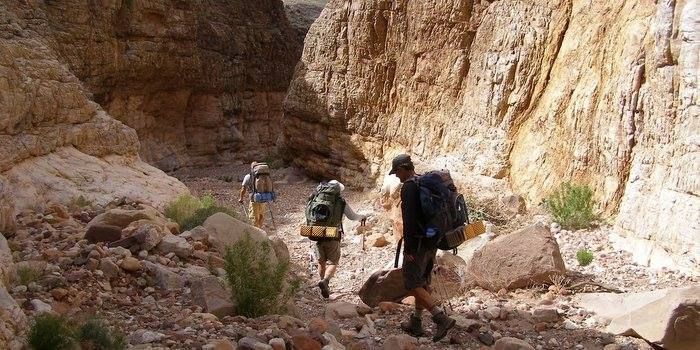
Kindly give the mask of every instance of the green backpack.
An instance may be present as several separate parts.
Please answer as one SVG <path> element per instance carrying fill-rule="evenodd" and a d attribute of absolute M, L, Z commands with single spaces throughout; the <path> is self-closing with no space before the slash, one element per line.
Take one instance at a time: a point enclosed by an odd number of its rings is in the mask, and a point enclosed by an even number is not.
<path fill-rule="evenodd" d="M 340 227 L 342 231 L 342 220 L 344 213 L 344 209 L 346 204 L 344 199 L 340 195 L 340 190 L 338 186 L 325 183 L 321 183 L 316 189 L 315 193 L 310 196 L 306 206 L 305 215 L 306 213 L 306 221 L 308 226 Z"/>

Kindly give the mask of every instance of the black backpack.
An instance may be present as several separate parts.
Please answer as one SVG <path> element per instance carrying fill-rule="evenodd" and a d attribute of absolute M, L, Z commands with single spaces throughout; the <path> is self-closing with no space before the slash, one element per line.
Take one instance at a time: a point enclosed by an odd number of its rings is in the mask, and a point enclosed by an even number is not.
<path fill-rule="evenodd" d="M 464 232 L 465 224 L 469 223 L 467 206 L 464 197 L 458 192 L 448 170 L 432 171 L 416 177 L 412 180 L 416 183 L 418 188 L 421 208 L 423 214 L 424 222 L 420 224 L 423 235 L 422 237 L 428 239 L 434 239 L 438 249 L 445 250 L 452 250 L 455 254 L 457 249 L 466 239 Z M 398 260 L 402 242 L 400 241 L 397 248 L 394 267 L 398 267 Z"/>

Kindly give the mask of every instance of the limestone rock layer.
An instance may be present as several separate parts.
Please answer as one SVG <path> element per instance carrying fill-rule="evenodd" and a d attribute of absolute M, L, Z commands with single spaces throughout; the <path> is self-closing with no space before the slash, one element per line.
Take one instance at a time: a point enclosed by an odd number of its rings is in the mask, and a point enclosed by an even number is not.
<path fill-rule="evenodd" d="M 700 42 L 700 5 L 695 1 L 594 1 L 565 0 L 549 1 L 397 0 L 334 1 L 330 1 L 311 28 L 285 102 L 285 146 L 290 159 L 319 177 L 341 177 L 352 185 L 378 176 L 387 169 L 386 161 L 400 151 L 409 151 L 417 159 L 446 165 L 460 173 L 502 179 L 534 205 L 565 180 L 591 185 L 603 212 L 616 217 L 616 225 L 627 243 L 632 242 L 638 262 L 663 265 L 681 261 L 692 266 L 700 260 L 700 149 L 698 141 L 700 126 L 697 83 Z"/>

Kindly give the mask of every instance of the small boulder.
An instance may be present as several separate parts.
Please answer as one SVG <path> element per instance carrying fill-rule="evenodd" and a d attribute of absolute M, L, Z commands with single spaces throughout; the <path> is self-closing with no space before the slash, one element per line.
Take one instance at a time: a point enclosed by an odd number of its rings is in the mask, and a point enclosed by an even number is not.
<path fill-rule="evenodd" d="M 327 304 L 325 309 L 324 316 L 327 319 L 340 319 L 360 317 L 357 311 L 357 306 L 354 304 L 342 301 L 338 301 L 333 303 Z"/>
<path fill-rule="evenodd" d="M 108 210 L 92 219 L 87 225 L 88 229 L 92 226 L 97 225 L 105 225 L 116 226 L 125 229 L 133 223 L 140 220 L 146 220 L 162 226 L 168 231 L 174 234 L 179 233 L 178 225 L 162 216 L 156 209 L 142 204 L 140 209 L 121 209 L 117 208 Z"/>
<path fill-rule="evenodd" d="M 227 339 L 221 339 L 213 341 L 207 344 L 202 347 L 202 350 L 236 350 L 237 348 L 236 346 Z"/>
<path fill-rule="evenodd" d="M 106 242 L 110 243 L 121 239 L 122 231 L 120 227 L 111 225 L 95 224 L 96 225 L 89 226 L 86 233 L 84 237 L 87 241 L 91 243 Z"/>
<path fill-rule="evenodd" d="M 542 309 L 537 309 L 533 311 L 533 319 L 537 322 L 556 322 L 560 319 L 556 309 L 550 308 L 540 308 Z"/>
<path fill-rule="evenodd" d="M 206 243 L 208 242 L 209 234 L 205 228 L 201 226 L 196 226 L 196 227 L 190 230 L 190 236 L 194 242 L 202 242 Z"/>
<path fill-rule="evenodd" d="M 255 338 L 251 337 L 242 337 L 238 342 L 238 349 L 243 350 L 274 350 L 271 346 Z"/>
<path fill-rule="evenodd" d="M 130 344 L 135 345 L 151 343 L 156 342 L 164 338 L 166 336 L 161 333 L 150 331 L 142 329 L 139 329 L 128 336 L 128 340 Z"/>
<path fill-rule="evenodd" d="M 319 350 L 322 348 L 322 344 L 308 335 L 306 334 L 297 334 L 292 337 L 293 348 L 299 350 Z"/>
<path fill-rule="evenodd" d="M 155 264 L 147 261 L 142 262 L 142 263 L 154 277 L 155 281 L 155 285 L 159 288 L 168 291 L 179 291 L 185 286 L 186 282 L 184 278 L 179 274 L 172 271 L 168 268 L 159 264 Z"/>
<path fill-rule="evenodd" d="M 170 234 L 166 234 L 162 239 L 156 248 L 163 254 L 175 253 L 178 257 L 183 258 L 188 258 L 192 254 L 193 250 L 192 246 L 185 238 L 178 236 Z"/>
<path fill-rule="evenodd" d="M 496 292 L 503 288 L 514 289 L 525 287 L 534 283 L 548 283 L 551 276 L 566 274 L 566 269 L 557 242 L 546 227 L 541 224 L 535 224 L 517 232 L 504 236 L 500 236 L 488 243 L 480 250 L 475 252 L 468 266 L 467 270 L 476 284 L 483 288 Z"/>
<path fill-rule="evenodd" d="M 115 278 L 119 276 L 120 272 L 119 266 L 111 259 L 109 258 L 102 258 L 99 263 L 99 270 L 101 270 L 107 278 Z"/>
<path fill-rule="evenodd" d="M 268 343 L 272 348 L 274 350 L 286 350 L 286 344 L 283 338 L 272 338 Z"/>
<path fill-rule="evenodd" d="M 122 260 L 122 262 L 120 265 L 123 270 L 130 272 L 135 272 L 140 270 L 141 268 L 141 263 L 138 259 L 131 257 L 127 257 Z"/>
<path fill-rule="evenodd" d="M 383 349 L 388 350 L 412 350 L 417 349 L 417 342 L 416 338 L 410 336 L 405 334 L 395 335 L 390 337 L 384 342 Z"/>
<path fill-rule="evenodd" d="M 192 283 L 191 290 L 194 304 L 202 307 L 204 311 L 215 315 L 220 318 L 231 315 L 234 315 L 235 307 L 231 300 L 231 295 L 226 291 L 217 277 L 209 276 L 197 280 Z"/>
<path fill-rule="evenodd" d="M 137 221 L 133 223 L 128 227 L 122 231 L 122 235 L 126 237 L 133 237 L 136 243 L 140 245 L 140 250 L 144 250 L 149 251 L 157 246 L 165 236 L 169 234 L 169 233 L 163 226 L 147 220 Z"/>
<path fill-rule="evenodd" d="M 497 350 L 534 350 L 534 348 L 526 342 L 522 340 L 515 338 L 509 337 L 505 337 L 496 341 L 494 349 Z"/>
<path fill-rule="evenodd" d="M 32 299 L 30 303 L 37 314 L 48 313 L 52 312 L 52 306 L 38 299 Z"/>
<path fill-rule="evenodd" d="M 367 239 L 367 243 L 373 247 L 383 247 L 389 244 L 388 243 L 388 242 L 384 236 L 384 235 L 383 235 L 379 233 L 371 235 Z"/>

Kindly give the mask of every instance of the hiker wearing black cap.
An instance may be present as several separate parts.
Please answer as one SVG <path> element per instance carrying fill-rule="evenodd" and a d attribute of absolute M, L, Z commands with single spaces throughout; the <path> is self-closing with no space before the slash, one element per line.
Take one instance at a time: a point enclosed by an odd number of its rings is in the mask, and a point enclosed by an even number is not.
<path fill-rule="evenodd" d="M 431 276 L 436 257 L 437 248 L 435 239 L 429 237 L 423 229 L 426 221 L 421 208 L 418 185 L 415 180 L 416 176 L 414 165 L 409 155 L 402 154 L 395 157 L 392 161 L 392 167 L 390 173 L 398 177 L 403 185 L 401 191 L 401 208 L 403 223 L 403 232 L 404 248 L 402 269 L 405 287 L 416 300 L 414 312 L 408 321 L 401 324 L 402 330 L 417 337 L 422 336 L 425 332 L 422 326 L 421 314 L 423 310 L 429 310 L 436 325 L 436 332 L 432 340 L 436 342 L 445 337 L 450 329 L 454 327 L 456 321 L 445 313 L 440 307 L 436 306 L 431 295 Z"/>

